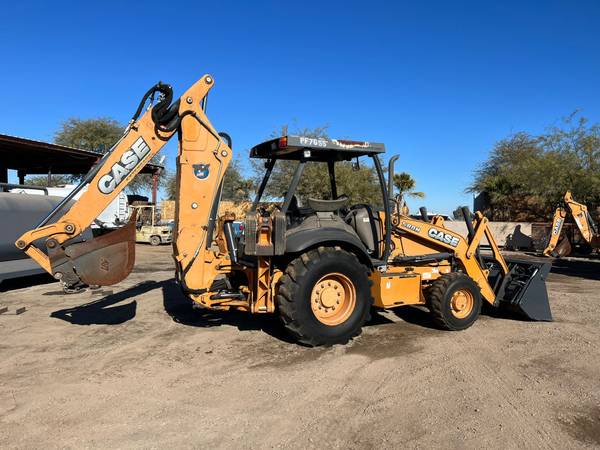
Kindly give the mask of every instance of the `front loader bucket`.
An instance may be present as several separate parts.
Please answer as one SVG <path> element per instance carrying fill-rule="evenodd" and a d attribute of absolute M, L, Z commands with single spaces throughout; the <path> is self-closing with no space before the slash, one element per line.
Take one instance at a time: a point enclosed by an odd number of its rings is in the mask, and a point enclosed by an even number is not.
<path fill-rule="evenodd" d="M 489 279 L 491 285 L 496 293 L 496 305 L 500 310 L 510 312 L 535 321 L 553 321 L 546 286 L 546 279 L 551 267 L 551 263 L 539 261 L 506 258 L 506 262 L 509 268 L 509 273 L 504 277 L 497 266 L 493 266 L 490 272 Z"/>
<path fill-rule="evenodd" d="M 103 286 L 115 284 L 126 278 L 133 268 L 135 260 L 135 245 L 136 219 L 134 213 L 127 224 L 122 227 L 87 241 L 70 244 L 66 244 L 56 251 L 48 251 L 54 274 L 60 273 L 59 278 L 68 285 L 76 285 L 80 283 Z"/>

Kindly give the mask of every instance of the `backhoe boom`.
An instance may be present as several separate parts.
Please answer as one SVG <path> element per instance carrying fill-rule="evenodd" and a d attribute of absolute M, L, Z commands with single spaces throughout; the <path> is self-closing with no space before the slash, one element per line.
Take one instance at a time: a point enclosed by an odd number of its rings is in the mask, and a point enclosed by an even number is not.
<path fill-rule="evenodd" d="M 563 200 L 563 205 L 557 207 L 554 214 L 551 230 L 547 245 L 543 252 L 544 256 L 553 256 L 557 257 L 570 255 L 571 247 L 570 242 L 566 237 L 559 243 L 560 238 L 563 227 L 568 214 L 571 214 L 581 235 L 586 242 L 593 247 L 597 247 L 598 234 L 595 224 L 588 211 L 587 206 L 574 200 L 570 191 L 566 191 Z"/>
<path fill-rule="evenodd" d="M 58 279 L 68 288 L 83 284 L 113 284 L 125 278 L 133 267 L 135 231 L 133 225 L 126 226 L 105 236 L 83 242 L 81 236 L 95 219 L 177 132 L 181 134 L 178 159 L 177 192 L 178 197 L 176 240 L 179 235 L 175 258 L 184 269 L 180 272 L 200 271 L 193 289 L 206 289 L 207 278 L 203 276 L 204 268 L 195 269 L 190 265 L 206 248 L 205 241 L 212 208 L 217 196 L 224 172 L 231 157 L 231 150 L 211 125 L 202 108 L 207 94 L 214 84 L 211 76 L 206 75 L 198 81 L 178 100 L 172 103 L 172 87 L 159 83 L 147 92 L 123 136 L 89 173 L 81 184 L 90 184 L 87 190 L 55 223 L 47 223 L 62 210 L 53 211 L 36 229 L 24 233 L 16 242 L 17 247 L 23 250 L 47 271 Z M 159 101 L 141 114 L 144 104 L 158 92 Z M 35 241 L 45 237 L 48 254 L 35 246 Z"/>

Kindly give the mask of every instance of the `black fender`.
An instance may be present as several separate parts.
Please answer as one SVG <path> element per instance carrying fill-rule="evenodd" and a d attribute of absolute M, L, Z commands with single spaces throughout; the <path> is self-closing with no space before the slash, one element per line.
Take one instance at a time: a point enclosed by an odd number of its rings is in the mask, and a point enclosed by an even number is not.
<path fill-rule="evenodd" d="M 320 244 L 331 247 L 337 245 L 356 254 L 360 261 L 366 264 L 371 268 L 373 267 L 371 259 L 366 248 L 360 239 L 354 234 L 346 231 L 337 227 L 319 227 L 321 228 L 300 230 L 296 232 L 289 233 L 286 237 L 286 253 L 301 253 L 311 248 L 317 247 Z"/>

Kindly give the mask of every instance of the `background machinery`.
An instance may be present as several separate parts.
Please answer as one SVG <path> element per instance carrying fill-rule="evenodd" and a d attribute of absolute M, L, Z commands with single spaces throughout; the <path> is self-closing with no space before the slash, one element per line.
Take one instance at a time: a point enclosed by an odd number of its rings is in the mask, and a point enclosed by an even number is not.
<path fill-rule="evenodd" d="M 483 302 L 494 308 L 504 307 L 532 320 L 552 320 L 544 281 L 550 264 L 528 261 L 506 260 L 499 250 L 483 216 L 477 212 L 473 221 L 467 219 L 469 234 L 466 238 L 445 228 L 441 217 L 421 221 L 400 214 L 400 199 L 390 199 L 391 183 L 387 185 L 380 158 L 385 145 L 359 141 L 317 139 L 300 136 L 285 136 L 259 144 L 251 150 L 250 156 L 264 160 L 265 173 L 253 204 L 245 218 L 243 236 L 233 232 L 234 214 L 217 215 L 223 178 L 232 154 L 230 136 L 216 131 L 205 114 L 206 96 L 214 84 L 212 76 L 205 75 L 172 104 L 172 88 L 161 83 L 148 90 L 121 140 L 82 181 L 91 186 L 66 213 L 62 210 L 69 198 L 55 208 L 36 228 L 23 234 L 15 243 L 69 289 L 86 284 L 104 285 L 117 283 L 127 276 L 134 264 L 135 214 L 123 228 L 88 241 L 80 236 L 97 215 L 176 132 L 178 137 L 176 212 L 173 246 L 177 280 L 183 292 L 199 307 L 222 311 L 241 310 L 257 314 L 278 312 L 288 332 L 304 345 L 342 344 L 358 334 L 373 308 L 391 308 L 407 305 L 426 305 L 436 323 L 443 329 L 462 330 L 475 323 Z M 368 158 L 377 172 L 381 194 L 380 205 L 357 204 L 337 190 L 335 164 L 357 158 Z M 259 205 L 275 164 L 283 160 L 291 161 L 296 166 L 280 206 L 269 212 Z M 297 198 L 296 194 L 306 164 L 325 164 L 330 186 L 330 198 Z M 478 247 L 485 237 L 491 247 L 491 255 L 482 256 Z M 34 244 L 44 237 L 47 255 Z M 390 159 L 388 179 L 392 181 L 395 157 Z M 158 102 L 143 109 L 147 101 L 158 95 Z"/>
<path fill-rule="evenodd" d="M 161 223 L 160 212 L 155 205 L 132 205 L 130 208 L 131 214 L 135 214 L 136 220 L 136 242 L 141 243 L 148 243 L 154 246 L 171 243 L 173 235 L 173 228 L 169 225 Z"/>
<path fill-rule="evenodd" d="M 545 256 L 559 257 L 568 256 L 572 250 L 572 244 L 567 236 L 561 236 L 564 224 L 569 214 L 570 213 L 581 235 L 587 246 L 586 250 L 591 251 L 600 247 L 600 238 L 597 227 L 590 214 L 586 205 L 579 203 L 574 200 L 570 191 L 567 191 L 564 196 L 563 203 L 556 208 L 554 215 L 550 234 L 547 245 L 543 252 Z"/>

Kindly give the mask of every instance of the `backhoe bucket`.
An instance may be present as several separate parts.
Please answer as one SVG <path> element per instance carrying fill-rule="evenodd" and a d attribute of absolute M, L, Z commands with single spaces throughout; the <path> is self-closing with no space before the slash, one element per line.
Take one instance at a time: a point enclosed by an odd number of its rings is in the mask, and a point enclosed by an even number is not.
<path fill-rule="evenodd" d="M 551 253 L 551 256 L 554 257 L 558 258 L 563 257 L 570 255 L 572 251 L 572 247 L 568 238 L 564 237 L 558 244 Z"/>
<path fill-rule="evenodd" d="M 54 274 L 60 273 L 59 277 L 66 285 L 76 285 L 80 283 L 103 286 L 115 284 L 125 279 L 133 268 L 135 260 L 135 246 L 136 218 L 134 213 L 127 224 L 122 227 L 87 241 L 70 244 L 66 244 L 55 251 L 49 250 L 49 254 Z"/>
<path fill-rule="evenodd" d="M 496 293 L 496 305 L 500 310 L 511 312 L 534 321 L 553 321 L 547 293 L 546 280 L 551 268 L 551 263 L 537 261 L 506 258 L 506 262 L 509 268 L 509 272 L 505 277 L 496 265 L 492 267 L 489 277 L 490 283 Z"/>

